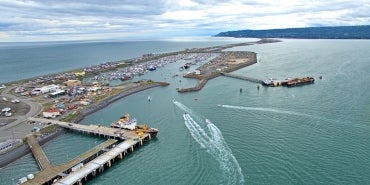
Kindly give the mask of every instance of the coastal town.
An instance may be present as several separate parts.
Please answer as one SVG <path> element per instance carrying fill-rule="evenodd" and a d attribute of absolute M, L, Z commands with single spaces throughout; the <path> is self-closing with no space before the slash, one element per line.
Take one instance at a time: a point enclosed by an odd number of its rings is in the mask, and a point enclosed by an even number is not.
<path fill-rule="evenodd" d="M 86 116 L 98 110 L 119 99 L 140 91 L 155 87 L 168 85 L 168 82 L 155 82 L 151 80 L 135 80 L 135 76 L 140 76 L 169 64 L 181 61 L 186 64 L 179 65 L 179 72 L 183 78 L 194 78 L 200 80 L 196 87 L 177 89 L 178 92 L 198 91 L 211 79 L 247 66 L 257 62 L 256 53 L 244 51 L 223 51 L 224 49 L 239 46 L 272 42 L 271 39 L 254 43 L 245 43 L 214 47 L 195 49 L 187 49 L 183 51 L 160 54 L 145 54 L 140 57 L 123 61 L 109 62 L 71 71 L 48 75 L 5 84 L 1 88 L 0 108 L 2 109 L 0 119 L 0 147 L 1 167 L 6 165 L 29 152 L 27 142 L 30 135 L 41 143 L 44 138 L 52 139 L 61 133 L 63 125 L 57 124 L 52 120 L 74 124 L 79 122 Z M 23 147 L 23 151 L 17 153 L 17 148 Z M 41 118 L 36 122 L 32 117 Z M 52 180 L 57 180 L 56 176 L 52 176 Z M 131 138 L 142 138 L 137 135 Z M 137 129 L 143 130 L 134 126 L 133 130 Z M 21 180 L 26 182 L 28 178 Z"/>

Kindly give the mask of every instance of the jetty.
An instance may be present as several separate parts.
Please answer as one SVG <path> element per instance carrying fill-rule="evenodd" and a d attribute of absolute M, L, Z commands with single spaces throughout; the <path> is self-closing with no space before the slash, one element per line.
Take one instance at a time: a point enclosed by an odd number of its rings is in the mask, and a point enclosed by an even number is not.
<path fill-rule="evenodd" d="M 241 75 L 234 74 L 221 72 L 221 75 L 229 77 L 243 80 L 251 82 L 256 83 L 262 84 L 263 82 L 263 80 L 258 79 L 251 77 L 249 77 Z"/>
<path fill-rule="evenodd" d="M 72 184 L 81 184 L 89 179 L 94 177 L 98 174 L 103 172 L 104 168 L 111 167 L 116 159 L 122 159 L 129 152 L 133 152 L 135 147 L 143 145 L 144 141 L 150 140 L 153 136 L 149 133 L 145 133 L 145 128 L 138 128 L 134 130 L 128 130 L 116 128 L 112 128 L 99 125 L 84 125 L 41 118 L 29 118 L 30 121 L 51 123 L 67 129 L 81 133 L 94 135 L 107 138 L 106 141 L 80 155 L 72 160 L 60 165 L 53 166 L 49 161 L 34 135 L 27 136 L 27 142 L 31 149 L 33 155 L 40 169 L 38 173 L 29 175 L 20 179 L 21 184 L 29 185 L 34 184 L 46 185 L 57 184 L 61 185 Z"/>

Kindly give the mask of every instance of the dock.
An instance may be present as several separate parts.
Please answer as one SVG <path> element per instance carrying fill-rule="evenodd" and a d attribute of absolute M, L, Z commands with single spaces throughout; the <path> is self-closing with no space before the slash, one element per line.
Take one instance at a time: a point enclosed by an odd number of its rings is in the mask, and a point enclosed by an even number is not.
<path fill-rule="evenodd" d="M 138 141 L 131 140 L 127 140 L 118 145 L 117 146 L 106 153 L 102 155 L 101 155 L 85 165 L 80 169 L 72 173 L 58 181 L 54 184 L 61 185 L 68 185 L 78 183 L 80 184 L 83 181 L 87 181 L 87 177 L 94 176 L 98 173 L 100 173 L 104 171 L 104 167 L 111 167 L 112 164 L 116 158 L 121 159 L 123 159 L 123 156 L 126 155 L 127 151 L 129 150 L 134 151 L 133 147 Z"/>
<path fill-rule="evenodd" d="M 38 165 L 41 170 L 48 169 L 51 167 L 51 164 L 46 155 L 42 149 L 38 142 L 34 136 L 35 135 L 28 135 L 26 138 L 28 144 Z"/>
<path fill-rule="evenodd" d="M 102 153 L 108 148 L 112 147 L 117 141 L 117 140 L 112 139 L 108 139 L 108 140 L 93 148 L 84 153 L 68 162 L 60 165 L 53 166 L 49 163 L 50 165 L 46 166 L 42 166 L 42 169 L 40 165 L 39 166 L 41 171 L 35 174 L 33 179 L 30 179 L 26 182 L 22 184 L 26 185 L 30 185 L 35 184 L 46 185 L 53 184 L 56 178 L 57 179 L 61 178 L 68 175 L 72 170 L 72 168 L 80 163 L 89 162 L 87 161 L 91 160 Z M 38 158 L 45 157 L 43 156 L 39 156 L 39 153 L 33 153 L 34 157 L 37 161 Z"/>
<path fill-rule="evenodd" d="M 222 72 L 221 74 L 224 76 L 225 76 L 229 77 L 243 80 L 251 82 L 256 83 L 262 84 L 263 80 L 257 79 L 252 77 L 242 76 L 244 75 L 239 75 L 235 74 L 227 73 Z"/>
<path fill-rule="evenodd" d="M 75 158 L 63 164 L 53 166 L 49 161 L 34 135 L 29 135 L 27 138 L 27 142 L 40 169 L 38 173 L 34 174 L 34 178 L 28 178 L 27 181 L 21 184 L 28 185 L 35 184 L 44 185 L 59 184 L 57 185 L 81 184 L 89 179 L 94 177 L 98 174 L 103 172 L 104 168 L 111 167 L 116 159 L 122 159 L 129 152 L 133 152 L 135 147 L 143 145 L 143 142 L 151 139 L 151 134 L 147 133 L 143 133 L 139 134 L 138 132 L 143 132 L 139 129 L 134 131 L 108 127 L 97 125 L 83 125 L 47 119 L 41 118 L 29 118 L 30 121 L 41 122 L 56 124 L 64 128 L 81 133 L 94 135 L 107 138 L 107 140 L 99 145 L 89 150 Z"/>
<path fill-rule="evenodd" d="M 66 129 L 83 133 L 88 134 L 109 138 L 121 140 L 132 139 L 140 139 L 140 136 L 134 131 L 127 130 L 114 128 L 99 125 L 87 125 L 72 123 L 55 120 L 40 118 L 29 118 L 30 121 L 49 123 L 55 124 Z"/>

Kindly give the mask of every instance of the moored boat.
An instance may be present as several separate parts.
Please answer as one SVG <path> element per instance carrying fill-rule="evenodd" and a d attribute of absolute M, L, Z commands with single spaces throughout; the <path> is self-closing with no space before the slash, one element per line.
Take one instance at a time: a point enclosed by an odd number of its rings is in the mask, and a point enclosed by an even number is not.
<path fill-rule="evenodd" d="M 286 82 L 286 86 L 288 87 L 291 87 L 303 85 L 310 84 L 314 83 L 315 79 L 312 77 L 306 77 L 302 78 L 297 78 L 291 79 Z"/>
<path fill-rule="evenodd" d="M 137 120 L 134 118 L 130 118 L 130 115 L 127 113 L 125 113 L 125 115 L 121 117 L 120 118 L 119 120 L 112 123 L 111 122 L 111 127 L 117 128 L 121 128 L 130 130 L 134 130 L 136 128 L 137 124 Z"/>
<path fill-rule="evenodd" d="M 155 137 L 157 135 L 158 131 L 158 129 L 149 127 L 145 124 L 141 124 L 139 125 L 138 126 L 137 121 L 135 118 L 131 118 L 129 114 L 127 113 L 125 113 L 125 115 L 121 117 L 120 118 L 119 120 L 112 123 L 111 122 L 111 127 L 125 129 L 133 131 L 141 137 L 144 134 L 150 134 L 151 137 Z"/>

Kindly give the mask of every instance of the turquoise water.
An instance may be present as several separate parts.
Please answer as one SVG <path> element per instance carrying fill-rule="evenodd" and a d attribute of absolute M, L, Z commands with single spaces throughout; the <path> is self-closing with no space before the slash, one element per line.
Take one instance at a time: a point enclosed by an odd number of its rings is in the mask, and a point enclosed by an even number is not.
<path fill-rule="evenodd" d="M 289 77 L 312 76 L 316 78 L 315 84 L 291 88 L 278 87 L 257 89 L 256 84 L 226 77 L 219 77 L 211 81 L 199 92 L 180 94 L 175 91 L 177 87 L 193 86 L 197 81 L 172 76 L 181 64 L 173 63 L 152 73 L 145 74 L 142 78 L 151 78 L 158 81 L 168 81 L 171 86 L 155 88 L 132 95 L 115 103 L 83 120 L 83 124 L 97 123 L 108 125 L 127 111 L 141 123 L 146 123 L 160 130 L 158 136 L 92 180 L 86 184 L 203 184 L 361 184 L 370 184 L 370 159 L 370 126 L 369 122 L 370 98 L 368 81 L 370 68 L 370 40 L 286 40 L 280 43 L 239 47 L 230 50 L 245 50 L 258 52 L 259 63 L 233 73 L 265 79 L 270 78 L 283 79 Z M 51 161 L 56 164 L 77 155 L 102 139 L 70 133 L 58 138 L 44 146 Z M 11 182 L 12 177 L 16 179 L 38 169 L 35 163 L 29 155 L 0 171 L 0 178 Z M 152 102 L 146 101 L 150 94 Z M 206 119 L 213 124 L 206 124 Z M 26 166 L 30 171 L 23 171 Z M 243 93 L 238 91 L 243 87 Z"/>

